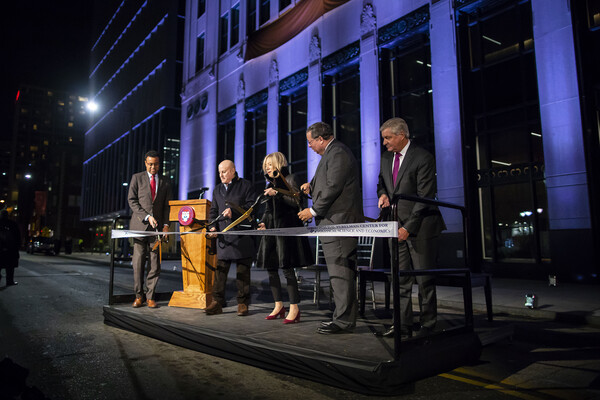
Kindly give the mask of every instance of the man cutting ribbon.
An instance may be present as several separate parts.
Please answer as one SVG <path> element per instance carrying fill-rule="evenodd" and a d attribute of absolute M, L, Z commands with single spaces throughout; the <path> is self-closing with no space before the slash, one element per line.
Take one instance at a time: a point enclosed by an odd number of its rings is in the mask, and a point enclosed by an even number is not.
<path fill-rule="evenodd" d="M 213 288 L 213 302 L 207 306 L 205 311 L 208 316 L 222 313 L 222 308 L 226 306 L 225 291 L 228 273 L 232 262 L 236 263 L 237 272 L 236 277 L 238 310 L 237 315 L 242 316 L 248 315 L 248 307 L 250 303 L 250 270 L 255 251 L 253 239 L 246 236 L 218 235 L 217 242 L 217 263 Z M 238 204 L 245 209 L 251 209 L 255 202 L 255 195 L 251 182 L 238 177 L 234 163 L 229 160 L 225 160 L 217 166 L 221 183 L 216 186 L 213 192 L 211 208 L 209 212 L 209 218 L 213 219 L 222 214 L 223 219 L 219 221 L 217 226 L 210 228 L 211 232 L 228 230 L 234 228 L 232 221 L 236 218 L 235 223 L 241 215 L 232 209 L 227 202 Z M 216 233 L 208 237 L 217 237 Z"/>

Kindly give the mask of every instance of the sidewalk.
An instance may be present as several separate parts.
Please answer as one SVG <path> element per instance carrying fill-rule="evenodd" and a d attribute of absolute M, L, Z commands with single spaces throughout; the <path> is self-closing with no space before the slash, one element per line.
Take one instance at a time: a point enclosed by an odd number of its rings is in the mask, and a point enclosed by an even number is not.
<path fill-rule="evenodd" d="M 541 281 L 500 278 L 492 278 L 492 294 L 494 314 L 505 314 L 536 319 L 553 320 L 589 325 L 600 328 L 600 287 L 595 285 L 558 282 L 558 286 L 549 286 L 547 281 Z M 461 309 L 463 305 L 462 289 L 458 288 L 440 286 L 436 289 L 439 307 L 445 307 Z M 94 253 L 75 253 L 68 255 L 60 254 L 59 257 L 74 259 L 110 266 L 110 255 Z M 473 291 L 473 310 L 479 312 L 486 312 L 486 307 L 483 287 L 475 287 Z M 268 286 L 268 278 L 267 271 L 262 269 L 253 269 L 251 274 L 252 284 L 256 287 Z M 162 267 L 163 272 L 174 273 L 181 273 L 181 260 L 163 260 Z M 534 293 L 538 302 L 533 310 L 525 307 L 525 295 Z M 383 283 L 376 282 L 375 287 L 378 301 L 383 301 Z M 229 275 L 230 279 L 235 279 L 235 268 L 231 268 Z"/>

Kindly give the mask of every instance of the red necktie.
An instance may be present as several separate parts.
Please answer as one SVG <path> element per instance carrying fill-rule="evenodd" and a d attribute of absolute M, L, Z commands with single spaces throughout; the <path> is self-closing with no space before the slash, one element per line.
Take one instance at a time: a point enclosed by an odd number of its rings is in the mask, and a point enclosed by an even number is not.
<path fill-rule="evenodd" d="M 396 153 L 395 156 L 394 160 L 393 173 L 393 183 L 394 187 L 396 185 L 397 177 L 399 169 L 399 164 L 401 153 Z"/>
<path fill-rule="evenodd" d="M 152 200 L 154 201 L 156 194 L 156 183 L 155 176 L 153 173 L 151 176 L 150 187 L 151 185 Z"/>

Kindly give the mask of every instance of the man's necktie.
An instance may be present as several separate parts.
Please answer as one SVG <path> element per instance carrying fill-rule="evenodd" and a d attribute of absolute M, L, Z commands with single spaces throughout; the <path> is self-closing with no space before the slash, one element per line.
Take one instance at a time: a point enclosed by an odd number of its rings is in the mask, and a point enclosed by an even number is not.
<path fill-rule="evenodd" d="M 401 153 L 396 153 L 395 156 L 394 160 L 393 173 L 393 184 L 395 187 L 396 183 L 399 169 L 399 164 Z"/>
<path fill-rule="evenodd" d="M 153 173 L 151 176 L 150 186 L 151 186 L 152 199 L 154 202 L 154 200 L 156 196 L 156 183 L 155 176 Z"/>

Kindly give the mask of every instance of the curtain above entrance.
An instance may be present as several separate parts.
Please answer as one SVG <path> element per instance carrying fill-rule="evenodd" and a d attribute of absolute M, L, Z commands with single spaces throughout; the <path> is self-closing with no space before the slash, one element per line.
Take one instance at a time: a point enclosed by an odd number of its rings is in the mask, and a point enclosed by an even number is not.
<path fill-rule="evenodd" d="M 350 0 L 300 0 L 293 8 L 271 23 L 251 34 L 248 39 L 245 60 L 247 61 L 269 52 L 275 49 L 288 41 L 301 32 L 321 16 L 326 13 L 345 3 Z"/>

